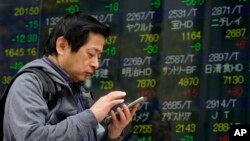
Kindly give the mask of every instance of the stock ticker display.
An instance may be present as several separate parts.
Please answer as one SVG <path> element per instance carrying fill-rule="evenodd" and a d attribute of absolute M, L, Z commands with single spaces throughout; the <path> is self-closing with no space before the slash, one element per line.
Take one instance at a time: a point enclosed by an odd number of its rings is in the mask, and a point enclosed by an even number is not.
<path fill-rule="evenodd" d="M 100 67 L 91 78 L 85 82 L 86 87 L 93 91 L 95 99 L 113 90 L 121 90 L 127 92 L 126 102 L 131 101 L 141 96 L 148 96 L 148 101 L 140 106 L 130 125 L 126 129 L 124 136 L 124 141 L 229 141 L 229 129 L 231 124 L 250 124 L 249 67 L 249 52 L 250 4 L 249 0 L 45 0 L 0 0 L 0 54 L 1 68 L 0 76 L 1 82 L 0 87 L 2 92 L 13 76 L 22 66 L 33 59 L 41 57 L 46 40 L 53 27 L 64 14 L 79 11 L 84 11 L 112 28 L 112 34 L 106 39 L 106 43 L 100 63 Z"/>

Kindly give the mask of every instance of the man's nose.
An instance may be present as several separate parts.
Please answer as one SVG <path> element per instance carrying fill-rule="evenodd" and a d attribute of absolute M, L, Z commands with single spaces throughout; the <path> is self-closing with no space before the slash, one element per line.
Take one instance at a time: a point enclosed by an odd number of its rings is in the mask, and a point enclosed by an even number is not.
<path fill-rule="evenodd" d="M 100 68 L 99 67 L 99 58 L 93 58 L 92 63 L 91 61 L 91 66 L 95 68 L 94 69 Z"/>

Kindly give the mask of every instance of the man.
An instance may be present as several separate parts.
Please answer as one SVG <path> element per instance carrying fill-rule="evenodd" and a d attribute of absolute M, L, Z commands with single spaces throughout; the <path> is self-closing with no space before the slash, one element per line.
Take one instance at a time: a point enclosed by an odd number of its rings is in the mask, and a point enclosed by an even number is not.
<path fill-rule="evenodd" d="M 121 107 L 117 108 L 118 116 L 110 109 L 114 106 L 124 102 L 125 92 L 117 91 L 113 91 L 102 97 L 94 103 L 91 103 L 91 97 L 82 86 L 82 82 L 92 75 L 99 66 L 98 60 L 101 56 L 105 42 L 105 38 L 109 35 L 110 29 L 90 16 L 86 15 L 81 12 L 78 12 L 73 14 L 69 14 L 60 20 L 50 35 L 45 50 L 45 55 L 41 59 L 37 59 L 25 65 L 22 69 L 36 66 L 41 68 L 52 78 L 56 85 L 57 89 L 66 89 L 66 95 L 60 95 L 54 108 L 50 111 L 46 102 L 43 97 L 42 83 L 36 75 L 32 73 L 25 73 L 16 78 L 9 91 L 5 106 L 4 125 L 4 140 L 7 141 L 56 141 L 88 141 L 103 140 L 107 141 L 112 140 L 121 140 L 122 131 L 130 122 L 138 107 L 138 104 L 130 110 L 125 104 Z M 105 130 L 99 123 L 105 119 L 109 112 L 110 112 L 112 119 Z"/>

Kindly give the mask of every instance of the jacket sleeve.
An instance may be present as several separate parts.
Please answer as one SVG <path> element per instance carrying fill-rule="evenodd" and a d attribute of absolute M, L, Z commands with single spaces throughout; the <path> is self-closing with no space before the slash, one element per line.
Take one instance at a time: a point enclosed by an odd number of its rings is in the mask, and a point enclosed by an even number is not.
<path fill-rule="evenodd" d="M 108 134 L 107 131 L 103 139 L 101 140 L 104 141 L 122 141 L 123 137 L 120 137 L 116 139 L 110 139 L 108 136 Z"/>
<path fill-rule="evenodd" d="M 117 139 L 113 139 L 113 140 L 109 138 L 108 134 L 108 130 L 105 128 L 100 124 L 98 124 L 98 126 L 96 128 L 97 137 L 97 141 L 122 141 L 123 137 L 122 138 L 123 134 L 123 132 L 121 136 L 121 137 Z"/>
<path fill-rule="evenodd" d="M 12 85 L 7 98 L 5 109 L 5 119 L 4 124 L 6 129 L 3 129 L 11 136 L 15 136 L 15 140 L 26 141 L 32 141 L 36 140 L 47 141 L 53 141 L 57 140 L 64 141 L 80 141 L 87 133 L 89 131 L 96 127 L 98 123 L 93 113 L 89 110 L 85 110 L 85 111 L 75 115 L 67 117 L 66 119 L 54 125 L 47 125 L 45 120 L 48 113 L 49 113 L 47 105 L 43 97 L 42 84 L 39 79 L 35 74 L 26 73 L 19 76 Z"/>

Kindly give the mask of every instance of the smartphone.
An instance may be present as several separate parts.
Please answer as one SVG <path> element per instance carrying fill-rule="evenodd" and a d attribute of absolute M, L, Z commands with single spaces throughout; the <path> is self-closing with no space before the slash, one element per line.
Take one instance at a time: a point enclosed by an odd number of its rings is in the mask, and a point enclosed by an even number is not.
<path fill-rule="evenodd" d="M 141 104 L 147 101 L 147 97 L 139 97 L 139 98 L 128 104 L 128 108 L 131 109 L 134 105 L 138 103 Z M 105 119 L 105 121 L 109 121 L 111 118 L 111 117 L 109 114 Z M 114 114 L 119 114 L 117 112 Z"/>
<path fill-rule="evenodd" d="M 140 104 L 144 103 L 147 99 L 147 97 L 139 97 L 139 98 L 128 104 L 128 108 L 132 108 L 135 104 L 139 103 Z"/>

